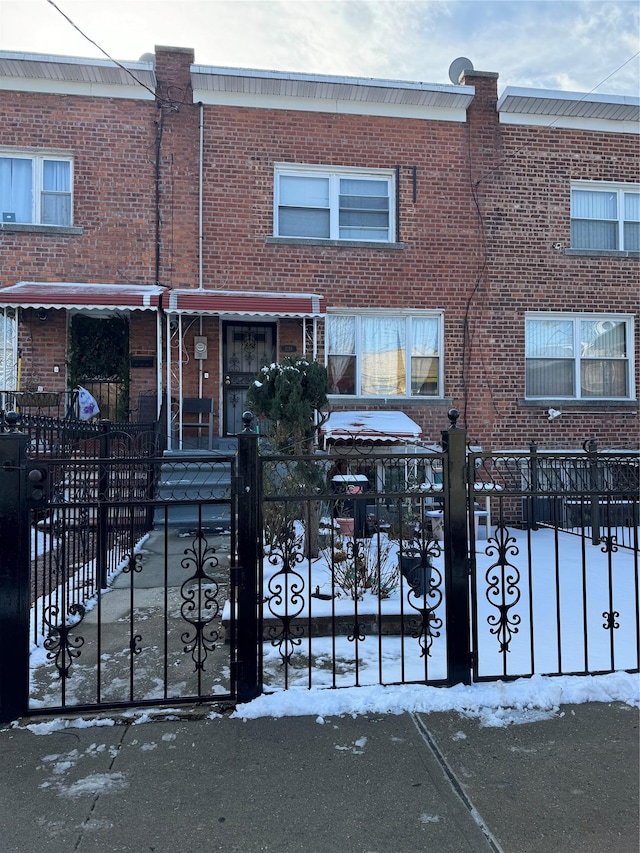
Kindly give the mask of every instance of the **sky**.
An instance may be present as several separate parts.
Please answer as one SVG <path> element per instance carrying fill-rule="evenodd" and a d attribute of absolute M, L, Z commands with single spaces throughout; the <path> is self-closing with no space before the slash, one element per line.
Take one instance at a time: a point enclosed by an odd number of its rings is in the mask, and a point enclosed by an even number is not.
<path fill-rule="evenodd" d="M 470 60 L 476 70 L 498 72 L 500 89 L 513 86 L 637 96 L 640 88 L 640 4 L 635 0 L 123 0 L 0 0 L 0 50 L 104 58 L 104 53 L 118 60 L 138 60 L 158 44 L 194 48 L 196 64 L 449 84 L 449 68 L 454 59 L 463 56 Z M 62 12 L 83 32 L 78 33 Z"/>

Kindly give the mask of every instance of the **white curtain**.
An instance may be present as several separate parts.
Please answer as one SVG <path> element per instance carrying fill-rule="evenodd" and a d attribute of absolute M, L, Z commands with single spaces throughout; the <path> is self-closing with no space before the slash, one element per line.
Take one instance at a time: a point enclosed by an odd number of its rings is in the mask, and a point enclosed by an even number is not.
<path fill-rule="evenodd" d="M 328 379 L 331 393 L 345 393 L 356 394 L 355 379 L 355 316 L 328 316 L 326 325 L 328 362 Z"/>
<path fill-rule="evenodd" d="M 624 193 L 624 249 L 628 251 L 640 251 L 640 193 Z"/>
<path fill-rule="evenodd" d="M 16 322 L 15 318 L 6 316 L 6 314 L 0 314 L 0 390 L 15 390 L 16 386 Z"/>
<path fill-rule="evenodd" d="M 362 340 L 361 391 L 362 395 L 381 396 L 394 395 L 398 396 L 406 394 L 406 320 L 402 317 L 362 317 Z"/>
<path fill-rule="evenodd" d="M 41 221 L 44 224 L 71 225 L 70 163 L 65 161 L 44 160 L 43 165 L 43 183 Z"/>
<path fill-rule="evenodd" d="M 15 216 L 15 221 L 19 223 L 32 223 L 32 161 L 28 159 L 3 157 L 0 161 L 0 211 L 5 219 L 6 214 Z"/>

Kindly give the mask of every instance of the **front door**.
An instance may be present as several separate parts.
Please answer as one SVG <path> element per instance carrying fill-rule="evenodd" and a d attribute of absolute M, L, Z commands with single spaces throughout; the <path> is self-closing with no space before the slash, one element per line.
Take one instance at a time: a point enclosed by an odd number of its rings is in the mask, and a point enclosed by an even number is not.
<path fill-rule="evenodd" d="M 223 430 L 226 435 L 242 432 L 242 413 L 247 409 L 246 400 L 248 388 L 255 378 L 261 367 L 270 364 L 276 360 L 276 324 L 254 324 L 234 322 L 229 322 L 224 325 L 223 380 L 224 391 L 223 408 L 224 415 Z"/>

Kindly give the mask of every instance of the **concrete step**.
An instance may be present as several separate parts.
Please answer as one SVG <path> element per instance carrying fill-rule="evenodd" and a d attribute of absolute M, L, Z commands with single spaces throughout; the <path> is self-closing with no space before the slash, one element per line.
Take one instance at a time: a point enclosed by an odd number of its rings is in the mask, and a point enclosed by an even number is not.
<path fill-rule="evenodd" d="M 154 518 L 156 527 L 168 526 L 187 532 L 201 527 L 210 531 L 230 529 L 232 504 L 218 501 L 231 496 L 231 457 L 237 444 L 236 439 L 229 439 L 226 444 L 211 451 L 170 451 L 165 453 L 156 494 L 159 500 L 165 502 L 175 501 L 177 505 L 167 508 L 157 507 Z"/>
<path fill-rule="evenodd" d="M 154 529 L 160 529 L 166 526 L 184 534 L 200 529 L 207 533 L 229 531 L 231 527 L 231 504 L 221 504 L 192 504 L 168 506 L 166 510 L 162 507 L 157 507 L 154 516 Z"/>

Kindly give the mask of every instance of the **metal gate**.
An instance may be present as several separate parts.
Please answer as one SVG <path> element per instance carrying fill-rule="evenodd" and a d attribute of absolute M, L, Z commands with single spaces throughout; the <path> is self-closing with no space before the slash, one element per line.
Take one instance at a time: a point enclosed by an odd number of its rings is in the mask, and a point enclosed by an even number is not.
<path fill-rule="evenodd" d="M 18 431 L 0 436 L 0 590 L 0 713 L 4 721 L 20 715 L 144 706 L 164 706 L 206 701 L 246 700 L 260 693 L 258 665 L 256 567 L 242 568 L 247 539 L 238 532 L 238 518 L 250 518 L 256 501 L 252 470 L 238 465 L 240 455 L 228 452 L 182 455 L 144 456 L 133 435 L 108 424 L 95 434 L 77 433 L 67 448 L 38 445 Z M 256 438 L 250 434 L 237 440 L 253 444 Z"/>
<path fill-rule="evenodd" d="M 598 451 L 592 441 L 577 451 L 472 452 L 452 410 L 450 428 L 441 432 L 441 447 L 383 447 L 343 440 L 324 454 L 274 454 L 245 420 L 236 451 L 152 454 L 144 434 L 109 424 L 63 427 L 54 434 L 20 432 L 10 424 L 0 436 L 0 721 L 31 713 L 249 700 L 264 690 L 411 683 L 442 685 L 528 676 L 638 671 L 640 656 L 640 600 L 638 530 L 639 453 Z"/>

